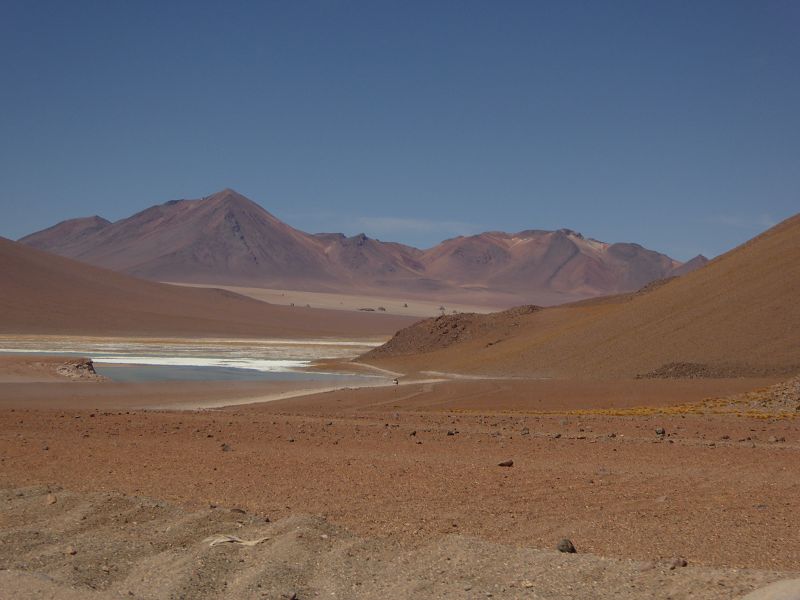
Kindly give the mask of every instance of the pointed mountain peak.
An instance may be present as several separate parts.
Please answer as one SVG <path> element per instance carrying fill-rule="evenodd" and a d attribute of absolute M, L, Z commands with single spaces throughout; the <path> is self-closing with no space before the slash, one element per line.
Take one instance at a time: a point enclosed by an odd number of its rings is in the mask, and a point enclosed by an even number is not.
<path fill-rule="evenodd" d="M 208 196 L 202 198 L 199 202 L 200 205 L 228 210 L 234 209 L 240 211 L 265 213 L 274 220 L 276 218 L 268 212 L 260 205 L 237 191 L 230 188 L 226 188 Z"/>
<path fill-rule="evenodd" d="M 253 203 L 253 201 L 231 188 L 226 188 L 224 189 L 204 198 L 205 202 L 230 203 Z"/>

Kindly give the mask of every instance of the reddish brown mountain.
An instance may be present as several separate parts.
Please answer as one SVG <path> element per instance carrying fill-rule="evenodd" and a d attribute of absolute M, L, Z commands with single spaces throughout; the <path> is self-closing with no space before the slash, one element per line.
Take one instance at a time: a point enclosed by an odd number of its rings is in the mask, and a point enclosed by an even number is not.
<path fill-rule="evenodd" d="M 508 289 L 533 293 L 544 290 L 561 295 L 566 299 L 588 297 L 637 289 L 654 280 L 670 275 L 680 263 L 664 255 L 646 249 L 636 244 L 609 244 L 586 238 L 570 230 L 563 229 L 556 231 L 524 231 L 514 234 L 494 232 L 448 240 L 425 253 L 423 259 L 430 275 L 448 280 L 463 281 L 468 280 L 473 284 L 495 289 Z"/>
<path fill-rule="evenodd" d="M 701 269 L 633 293 L 542 309 L 520 308 L 489 315 L 454 315 L 425 320 L 400 332 L 389 342 L 363 359 L 400 372 L 430 370 L 543 378 L 612 378 L 637 376 L 660 377 L 787 375 L 800 371 L 800 215 L 794 216 L 747 243 L 714 260 Z"/>
<path fill-rule="evenodd" d="M 0 237 L 0 271 L 2 278 L 0 289 L 0 333 L 163 336 L 272 337 L 310 338 L 324 336 L 349 337 L 387 335 L 414 320 L 406 317 L 271 305 L 221 290 L 175 286 L 142 280 L 43 252 Z"/>
<path fill-rule="evenodd" d="M 680 276 L 705 266 L 710 260 L 701 254 L 700 254 L 677 267 L 671 273 L 672 276 Z"/>
<path fill-rule="evenodd" d="M 227 189 L 201 200 L 177 200 L 153 207 L 100 229 L 92 236 L 85 236 L 77 241 L 69 238 L 62 242 L 51 234 L 62 225 L 22 238 L 22 243 L 99 266 L 155 280 L 228 284 L 250 283 L 255 284 L 291 283 L 301 285 L 311 282 L 323 284 L 336 281 L 327 268 L 327 262 L 310 236 L 288 226 L 242 195 Z"/>
<path fill-rule="evenodd" d="M 81 245 L 88 239 L 91 244 L 94 235 L 111 224 L 108 220 L 95 215 L 95 216 L 67 220 L 25 238 L 27 244 L 37 248 L 44 249 L 51 247 L 57 247 L 62 249 L 60 254 L 69 255 L 74 252 L 80 251 Z"/>
<path fill-rule="evenodd" d="M 350 237 L 335 233 L 311 235 L 290 227 L 250 200 L 230 189 L 199 200 L 178 200 L 155 206 L 112 224 L 98 218 L 71 220 L 21 239 L 24 244 L 85 262 L 153 280 L 279 288 L 370 293 L 400 293 L 409 297 L 429 297 L 438 300 L 510 305 L 528 302 L 551 304 L 637 289 L 651 281 L 676 274 L 676 269 L 690 270 L 701 262 L 686 265 L 635 244 L 609 244 L 586 238 L 570 230 L 548 231 L 524 231 L 514 234 L 495 232 L 451 239 L 425 251 L 400 244 L 381 242 L 362 234 Z"/>

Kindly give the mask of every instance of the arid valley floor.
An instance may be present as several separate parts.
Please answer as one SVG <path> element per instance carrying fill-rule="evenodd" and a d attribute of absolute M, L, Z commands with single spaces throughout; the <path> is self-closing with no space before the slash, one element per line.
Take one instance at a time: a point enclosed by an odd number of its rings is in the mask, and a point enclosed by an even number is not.
<path fill-rule="evenodd" d="M 176 286 L 134 278 L 1 239 L 0 342 L 0 598 L 280 599 L 335 598 L 615 598 L 788 600 L 796 597 L 800 575 L 800 302 L 800 214 L 691 272 L 653 282 L 638 290 L 550 307 L 524 305 L 499 312 L 444 314 L 419 321 L 409 311 L 359 311 L 362 299 L 349 299 L 349 310 L 270 304 L 226 290 Z M 83 349 L 135 374 L 153 356 L 167 366 L 211 356 L 220 365 L 300 359 L 306 372 L 298 378 L 121 381 L 96 375 L 81 356 Z M 795 592 L 763 589 L 775 582 Z M 129 353 L 107 356 L 127 344 Z"/>
<path fill-rule="evenodd" d="M 800 505 L 798 383 L 769 392 L 776 379 L 640 380 L 592 383 L 507 379 L 413 383 L 370 389 L 352 389 L 210 410 L 143 410 L 149 398 L 179 403 L 271 393 L 275 384 L 143 386 L 66 379 L 52 374 L 60 359 L 20 358 L 4 360 L 5 381 L 0 384 L 0 484 L 3 504 L 0 540 L 1 587 L 8 598 L 303 598 L 326 597 L 351 598 L 736 598 L 767 583 L 797 576 L 800 552 L 795 520 Z M 222 534 L 263 542 L 251 547 L 230 543 L 210 546 L 209 537 Z M 577 554 L 557 553 L 555 544 L 565 536 L 575 543 Z"/>

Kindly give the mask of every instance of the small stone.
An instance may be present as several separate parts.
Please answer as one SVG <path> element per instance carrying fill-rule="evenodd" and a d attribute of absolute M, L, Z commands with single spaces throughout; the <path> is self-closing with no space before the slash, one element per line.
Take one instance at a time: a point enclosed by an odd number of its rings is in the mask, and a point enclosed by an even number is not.
<path fill-rule="evenodd" d="M 240 514 L 246 514 L 246 512 L 244 509 L 238 508 L 232 508 L 231 507 L 230 512 Z"/>
<path fill-rule="evenodd" d="M 220 446 L 220 447 L 223 452 L 230 452 L 232 449 L 230 445 L 226 443 L 222 443 Z"/>
<path fill-rule="evenodd" d="M 528 580 L 524 580 L 521 582 L 521 586 L 524 588 L 529 589 L 534 587 L 534 583 Z"/>
<path fill-rule="evenodd" d="M 50 493 L 46 498 L 46 504 L 48 505 L 52 505 L 56 503 L 57 503 L 57 498 L 54 494 Z"/>
<path fill-rule="evenodd" d="M 43 445 L 42 448 L 43 451 L 47 451 L 49 450 L 49 446 L 47 445 Z"/>
<path fill-rule="evenodd" d="M 656 435 L 662 436 L 666 435 L 666 432 L 664 428 L 662 427 L 658 427 L 660 428 L 656 428 L 655 431 Z"/>
<path fill-rule="evenodd" d="M 559 552 L 566 553 L 575 553 L 577 552 L 575 547 L 571 540 L 564 538 L 558 542 L 556 548 Z"/>
<path fill-rule="evenodd" d="M 452 430 L 448 430 L 447 432 L 447 436 L 454 436 L 455 434 L 456 433 Z"/>
<path fill-rule="evenodd" d="M 608 434 L 609 439 L 610 438 L 615 438 L 617 437 L 616 433 L 612 432 Z"/>
<path fill-rule="evenodd" d="M 558 439 L 562 437 L 563 436 L 559 433 L 557 433 L 553 435 L 554 440 L 555 439 Z"/>
<path fill-rule="evenodd" d="M 498 466 L 503 467 L 512 467 L 514 463 L 513 460 L 509 459 L 505 460 L 498 463 Z"/>
<path fill-rule="evenodd" d="M 76 555 L 77 553 L 77 549 L 72 546 L 67 546 L 65 550 L 65 554 L 72 556 Z"/>
<path fill-rule="evenodd" d="M 671 570 L 688 566 L 688 562 L 685 559 L 681 558 L 677 558 L 673 560 L 670 563 L 669 569 Z"/>
<path fill-rule="evenodd" d="M 417 431 L 416 430 L 412 430 L 414 431 L 411 431 L 409 435 L 412 437 L 416 436 L 417 435 Z"/>

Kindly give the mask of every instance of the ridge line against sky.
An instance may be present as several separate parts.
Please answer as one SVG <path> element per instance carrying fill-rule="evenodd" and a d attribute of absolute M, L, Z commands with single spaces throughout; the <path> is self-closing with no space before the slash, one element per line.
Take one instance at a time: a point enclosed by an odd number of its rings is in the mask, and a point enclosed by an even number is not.
<path fill-rule="evenodd" d="M 616 2 L 270 2 L 72 3 L 7 0 L 0 9 L 0 203 L 0 235 L 15 239 L 68 218 L 98 214 L 113 221 L 172 198 L 197 198 L 231 186 L 291 225 L 307 232 L 337 231 L 427 247 L 449 237 L 486 231 L 569 228 L 607 242 L 630 241 L 685 261 L 697 254 L 716 256 L 800 210 L 800 3 L 790 1 Z"/>

